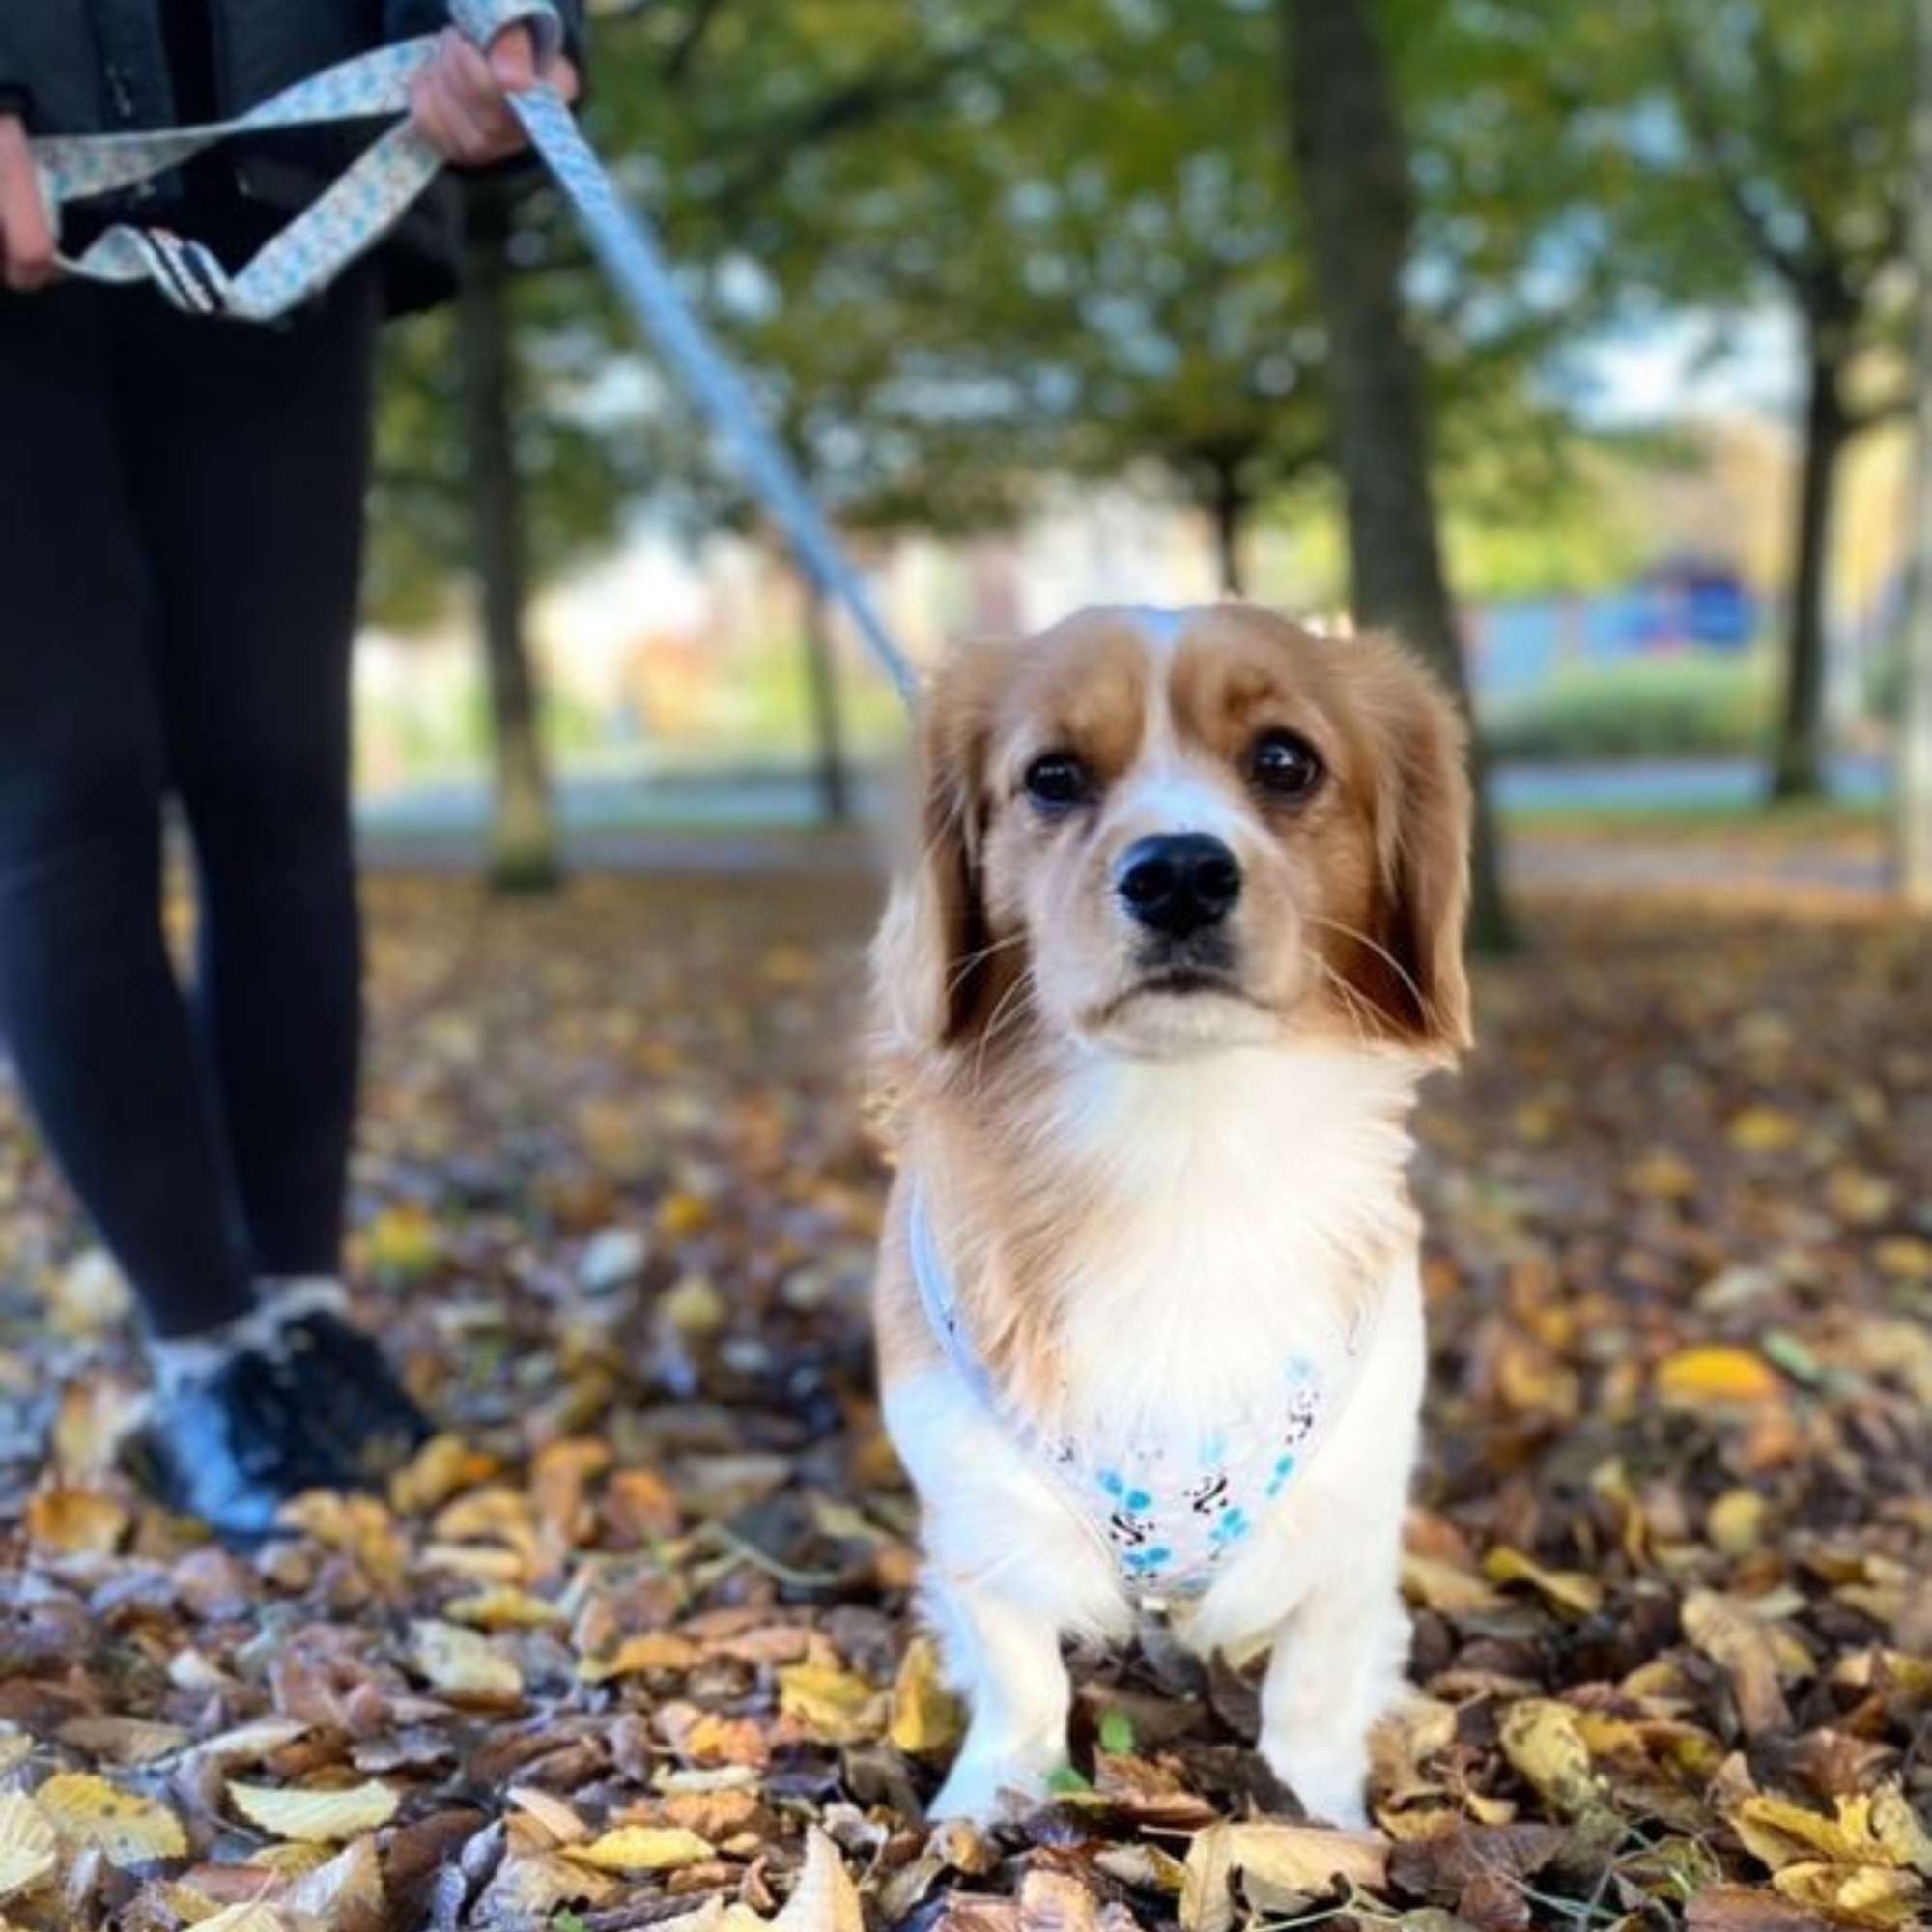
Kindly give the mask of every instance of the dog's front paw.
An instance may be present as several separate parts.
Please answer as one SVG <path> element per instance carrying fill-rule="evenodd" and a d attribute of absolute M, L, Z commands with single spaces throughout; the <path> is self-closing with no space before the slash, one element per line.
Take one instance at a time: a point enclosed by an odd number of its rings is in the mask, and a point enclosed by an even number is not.
<path fill-rule="evenodd" d="M 1044 1797 L 1059 1763 L 1009 1754 L 983 1754 L 963 1751 L 926 1810 L 929 1821 L 963 1820 L 980 1826 L 989 1823 L 1001 1814 L 1007 1793 L 1025 1803 Z"/>
<path fill-rule="evenodd" d="M 1371 1824 L 1366 1807 L 1366 1752 L 1359 1747 L 1343 1749 L 1320 1744 L 1293 1745 L 1263 1739 L 1262 1752 L 1276 1776 L 1293 1791 L 1310 1819 L 1346 1830 L 1365 1830 Z"/>

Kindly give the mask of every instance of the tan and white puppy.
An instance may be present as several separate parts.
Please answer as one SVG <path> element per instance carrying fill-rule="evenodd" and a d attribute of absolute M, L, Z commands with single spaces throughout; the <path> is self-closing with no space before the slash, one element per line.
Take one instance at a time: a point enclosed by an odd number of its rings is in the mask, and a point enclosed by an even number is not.
<path fill-rule="evenodd" d="M 1416 1449 L 1424 1357 L 1417 1223 L 1406 1182 L 1417 1081 L 1468 1043 L 1468 995 L 1462 959 L 1470 805 L 1458 715 L 1426 672 L 1384 639 L 1319 637 L 1263 610 L 1233 604 L 1180 611 L 1089 610 L 1036 639 L 963 648 L 939 673 L 923 730 L 924 854 L 896 883 L 874 952 L 896 1176 L 878 1278 L 878 1336 L 887 1427 L 922 1498 L 930 1613 L 972 1714 L 969 1733 L 934 1814 L 986 1816 L 1006 1790 L 1036 1794 L 1065 1756 L 1069 1692 L 1062 1636 L 1127 1637 L 1142 1601 L 1168 1597 L 1184 1638 L 1203 1653 L 1271 1648 L 1260 1747 L 1315 1817 L 1362 1820 L 1369 1728 L 1400 1684 L 1408 1630 L 1397 1590 L 1402 1513 Z M 1272 1463 L 1224 1445 L 1232 1417 L 1271 1429 L 1287 1363 L 1308 1397 Z M 1204 1443 L 1228 1465 L 1183 1490 Z M 1163 1584 L 1162 1563 L 1187 1569 L 1185 1597 Z"/>

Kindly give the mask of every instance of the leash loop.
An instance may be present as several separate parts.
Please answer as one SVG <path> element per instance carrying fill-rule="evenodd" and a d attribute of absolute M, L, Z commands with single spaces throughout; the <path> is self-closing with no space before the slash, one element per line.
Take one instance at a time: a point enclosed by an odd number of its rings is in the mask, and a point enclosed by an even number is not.
<path fill-rule="evenodd" d="M 150 283 L 185 313 L 266 323 L 286 314 L 319 294 L 352 262 L 384 238 L 443 165 L 409 118 L 412 83 L 435 52 L 434 36 L 372 50 L 294 85 L 242 116 L 198 128 L 88 136 L 40 136 L 30 142 L 43 198 L 58 229 L 61 211 L 71 203 L 149 181 L 232 136 L 276 128 L 398 117 L 326 191 L 233 275 L 206 246 L 165 229 L 123 224 L 106 229 L 77 259 L 60 258 L 68 274 L 111 284 Z M 511 105 L 638 324 L 697 400 L 753 490 L 822 593 L 842 607 L 908 708 L 917 708 L 920 676 L 886 625 L 782 443 L 764 422 L 743 379 L 711 339 L 680 289 L 649 223 L 623 204 L 565 102 L 540 85 L 510 97 Z M 448 0 L 457 28 L 482 48 L 509 26 L 528 25 L 546 61 L 563 47 L 562 21 L 548 0 Z"/>

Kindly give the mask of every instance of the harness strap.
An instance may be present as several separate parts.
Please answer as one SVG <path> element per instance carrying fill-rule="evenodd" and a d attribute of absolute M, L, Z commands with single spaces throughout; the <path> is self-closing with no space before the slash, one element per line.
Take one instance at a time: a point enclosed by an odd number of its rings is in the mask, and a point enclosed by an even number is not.
<path fill-rule="evenodd" d="M 889 631 L 781 443 L 761 419 L 742 379 L 712 342 L 677 286 L 651 227 L 622 204 L 564 101 L 542 85 L 510 96 L 511 105 L 639 324 L 695 395 L 754 492 L 824 595 L 842 606 L 909 709 L 917 706 L 920 677 Z M 164 229 L 119 224 L 104 233 L 76 260 L 61 259 L 68 273 L 109 284 L 150 283 L 185 313 L 264 322 L 285 315 L 319 293 L 348 265 L 381 241 L 438 174 L 441 159 L 406 118 L 378 136 L 342 177 L 232 276 L 209 248 Z M 104 135 L 38 137 L 30 144 L 55 232 L 66 205 L 152 179 L 239 133 L 409 114 L 411 84 L 435 51 L 433 36 L 376 49 L 298 83 L 241 117 L 198 128 Z M 457 27 L 481 47 L 512 24 L 529 26 L 546 57 L 561 46 L 562 25 L 548 0 L 449 0 Z"/>
<path fill-rule="evenodd" d="M 1067 1501 L 1077 1520 L 1111 1552 L 1130 1589 L 1151 1596 L 1196 1596 L 1209 1584 L 1219 1563 L 1252 1526 L 1252 1517 L 1278 1496 L 1292 1473 L 1304 1472 L 1331 1435 L 1360 1381 L 1380 1317 L 1382 1294 L 1358 1309 L 1341 1345 L 1339 1364 L 1289 1453 L 1280 1453 L 1279 1421 L 1260 1410 L 1212 1433 L 1217 1444 L 1250 1430 L 1250 1463 L 1257 1449 L 1273 1469 L 1243 1466 L 1217 1446 L 1205 1490 L 1182 1490 L 1188 1509 L 1178 1512 L 1170 1463 L 1165 1484 L 1136 1476 L 1135 1444 L 1098 1460 L 1072 1439 L 1051 1440 L 1006 1402 L 967 1333 L 952 1273 L 941 1254 L 923 1187 L 915 1180 L 908 1204 L 908 1256 L 925 1319 L 949 1365 L 994 1423 L 1007 1433 Z M 1227 1540 L 1202 1536 L 1210 1501 L 1223 1512 Z M 1169 1548 L 1170 1532 L 1181 1522 L 1193 1533 L 1194 1548 Z M 1210 1478 L 1236 1474 L 1244 1480 L 1215 1484 Z M 1147 1469 L 1163 1462 L 1158 1449 Z"/>

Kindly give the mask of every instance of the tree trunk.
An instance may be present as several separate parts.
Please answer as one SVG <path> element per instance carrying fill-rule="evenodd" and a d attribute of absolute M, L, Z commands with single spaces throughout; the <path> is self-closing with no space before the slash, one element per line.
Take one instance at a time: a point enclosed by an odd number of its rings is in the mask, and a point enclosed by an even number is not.
<path fill-rule="evenodd" d="M 851 818 L 851 787 L 836 654 L 827 623 L 824 594 L 816 581 L 807 574 L 802 577 L 804 641 L 809 701 L 813 732 L 817 784 L 822 823 L 837 826 Z"/>
<path fill-rule="evenodd" d="M 490 839 L 490 879 L 500 890 L 526 891 L 551 889 L 560 878 L 554 814 L 541 737 L 539 692 L 524 628 L 526 587 L 520 489 L 513 428 L 514 355 L 506 306 L 508 202 L 500 185 L 485 182 L 469 186 L 459 281 L 459 320 L 464 401 L 493 740 L 495 805 Z"/>
<path fill-rule="evenodd" d="M 1773 803 L 1811 798 L 1823 793 L 1823 706 L 1826 659 L 1826 594 L 1833 496 L 1839 460 L 1850 434 L 1837 352 L 1832 346 L 1833 334 L 1814 327 L 1809 347 L 1806 413 L 1796 523 L 1783 696 L 1771 785 Z"/>
<path fill-rule="evenodd" d="M 1362 623 L 1389 628 L 1433 665 L 1471 722 L 1471 767 L 1476 795 L 1471 939 L 1480 951 L 1504 951 L 1514 944 L 1464 664 L 1439 540 L 1421 358 L 1407 328 L 1401 289 L 1412 223 L 1406 147 L 1398 120 L 1392 79 L 1367 0 L 1280 0 L 1293 136 L 1327 341 L 1327 366 L 1335 417 L 1335 447 L 1346 492 L 1354 608 Z"/>
<path fill-rule="evenodd" d="M 1897 763 L 1899 876 L 1901 893 L 1910 910 L 1932 914 L 1932 0 L 1917 0 L 1917 78 L 1914 131 L 1915 163 L 1918 190 L 1913 200 L 1912 247 L 1918 282 L 1918 365 L 1916 582 L 1905 639 Z"/>
<path fill-rule="evenodd" d="M 1220 587 L 1224 596 L 1236 599 L 1245 595 L 1241 542 L 1251 503 L 1231 467 L 1215 466 L 1209 510 L 1212 525 Z"/>

